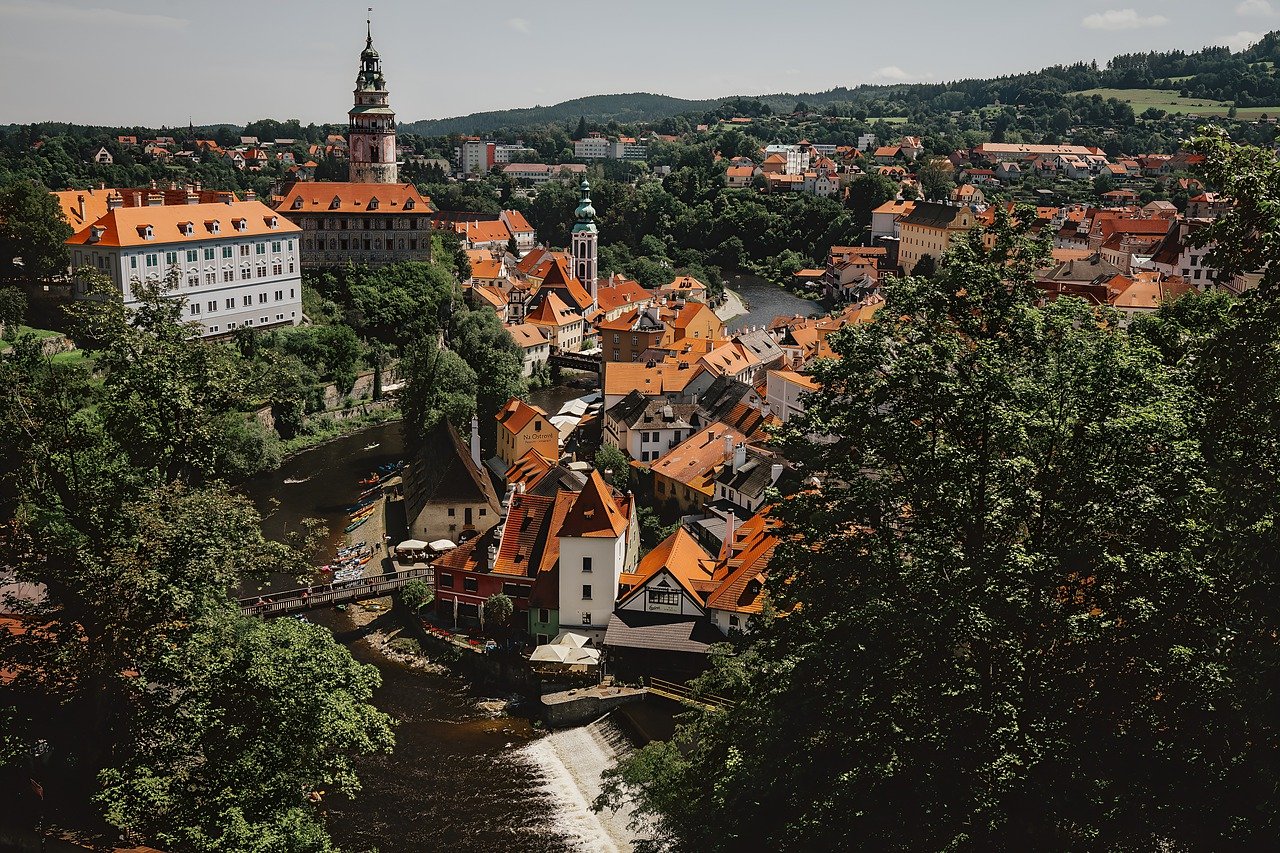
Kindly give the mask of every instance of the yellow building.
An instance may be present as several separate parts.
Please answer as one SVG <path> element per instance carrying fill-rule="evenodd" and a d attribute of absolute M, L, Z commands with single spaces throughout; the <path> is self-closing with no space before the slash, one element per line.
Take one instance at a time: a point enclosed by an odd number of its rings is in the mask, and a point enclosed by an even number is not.
<path fill-rule="evenodd" d="M 927 255 L 940 262 L 944 254 L 959 237 L 979 224 L 978 216 L 970 207 L 949 205 L 930 202 L 917 202 L 914 209 L 900 220 L 899 262 L 906 274 L 910 275 L 923 257 Z"/>
<path fill-rule="evenodd" d="M 557 431 L 548 418 L 546 412 L 517 398 L 513 398 L 495 415 L 498 423 L 497 438 L 497 455 L 510 467 L 532 450 L 536 450 L 546 459 L 554 461 L 560 457 Z"/>

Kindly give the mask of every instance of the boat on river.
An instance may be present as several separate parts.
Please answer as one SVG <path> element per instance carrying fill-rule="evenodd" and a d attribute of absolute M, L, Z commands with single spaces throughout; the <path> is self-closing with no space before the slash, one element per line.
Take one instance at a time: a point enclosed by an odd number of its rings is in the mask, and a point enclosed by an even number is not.
<path fill-rule="evenodd" d="M 345 528 L 344 533 L 350 533 L 357 529 L 368 521 L 371 516 L 367 515 L 351 523 Z"/>
<path fill-rule="evenodd" d="M 375 449 L 380 446 L 380 442 L 375 442 L 367 445 L 362 449 L 365 451 L 370 451 Z"/>

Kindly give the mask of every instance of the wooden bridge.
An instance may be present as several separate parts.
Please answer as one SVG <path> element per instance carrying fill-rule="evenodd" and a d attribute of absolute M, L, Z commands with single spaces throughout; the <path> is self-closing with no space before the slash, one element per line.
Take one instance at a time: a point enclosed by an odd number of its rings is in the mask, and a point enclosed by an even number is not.
<path fill-rule="evenodd" d="M 333 584 L 322 584 L 242 599 L 238 602 L 244 615 L 275 616 L 286 615 L 371 599 L 388 595 L 398 591 L 410 580 L 433 578 L 433 568 L 427 567 L 410 569 Z"/>
<path fill-rule="evenodd" d="M 599 373 L 602 365 L 602 353 L 598 351 L 590 353 L 559 351 L 549 356 L 549 361 L 553 365 L 563 368 Z"/>
<path fill-rule="evenodd" d="M 648 688 L 650 693 L 707 711 L 713 711 L 732 708 L 735 703 L 727 699 L 715 695 L 694 690 L 685 685 L 651 677 L 648 680 Z"/>

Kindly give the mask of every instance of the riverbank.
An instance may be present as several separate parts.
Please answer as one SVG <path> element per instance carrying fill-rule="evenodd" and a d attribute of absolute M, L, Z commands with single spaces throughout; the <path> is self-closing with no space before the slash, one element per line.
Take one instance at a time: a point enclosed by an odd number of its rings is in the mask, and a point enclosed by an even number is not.
<path fill-rule="evenodd" d="M 725 286 L 724 293 L 724 301 L 715 310 L 715 314 L 722 322 L 726 322 L 748 313 L 749 307 L 737 292 Z"/>
<path fill-rule="evenodd" d="M 399 408 L 388 407 L 345 419 L 316 418 L 308 421 L 303 429 L 308 431 L 286 440 L 280 439 L 281 459 L 276 468 L 302 453 L 369 428 L 401 420 L 402 414 Z"/>

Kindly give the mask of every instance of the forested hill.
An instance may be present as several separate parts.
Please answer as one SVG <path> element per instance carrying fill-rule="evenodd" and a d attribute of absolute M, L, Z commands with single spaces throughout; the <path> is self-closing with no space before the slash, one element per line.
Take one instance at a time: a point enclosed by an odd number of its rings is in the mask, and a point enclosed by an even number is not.
<path fill-rule="evenodd" d="M 583 115 L 593 122 L 607 123 L 612 120 L 621 123 L 652 122 L 671 116 L 714 109 L 719 100 L 697 101 L 650 93 L 630 93 L 584 97 L 548 106 L 475 113 L 465 116 L 400 124 L 403 130 L 425 136 L 437 136 L 455 133 L 475 133 L 509 127 L 575 122 Z"/>
<path fill-rule="evenodd" d="M 916 110 L 969 110 L 997 103 L 1047 106 L 1067 93 L 1103 89 L 1156 89 L 1187 97 L 1231 103 L 1241 108 L 1280 106 L 1280 32 L 1271 32 L 1245 51 L 1233 53 L 1229 48 L 1210 46 L 1194 52 L 1177 51 L 1137 53 L 1118 56 L 1102 67 L 1092 61 L 1050 67 L 1038 71 L 987 79 L 971 79 L 932 84 L 861 85 L 853 88 L 839 87 L 817 93 L 785 93 L 751 96 L 774 112 L 791 112 L 799 102 L 813 108 L 844 107 L 851 113 L 862 109 L 879 115 Z M 476 113 L 459 117 L 402 124 L 403 129 L 426 136 L 493 131 L 497 129 L 573 122 L 582 116 L 591 124 L 653 122 L 679 115 L 715 112 L 725 102 L 742 102 L 741 97 L 697 101 L 646 93 L 635 93 L 584 97 L 549 106 Z"/>

